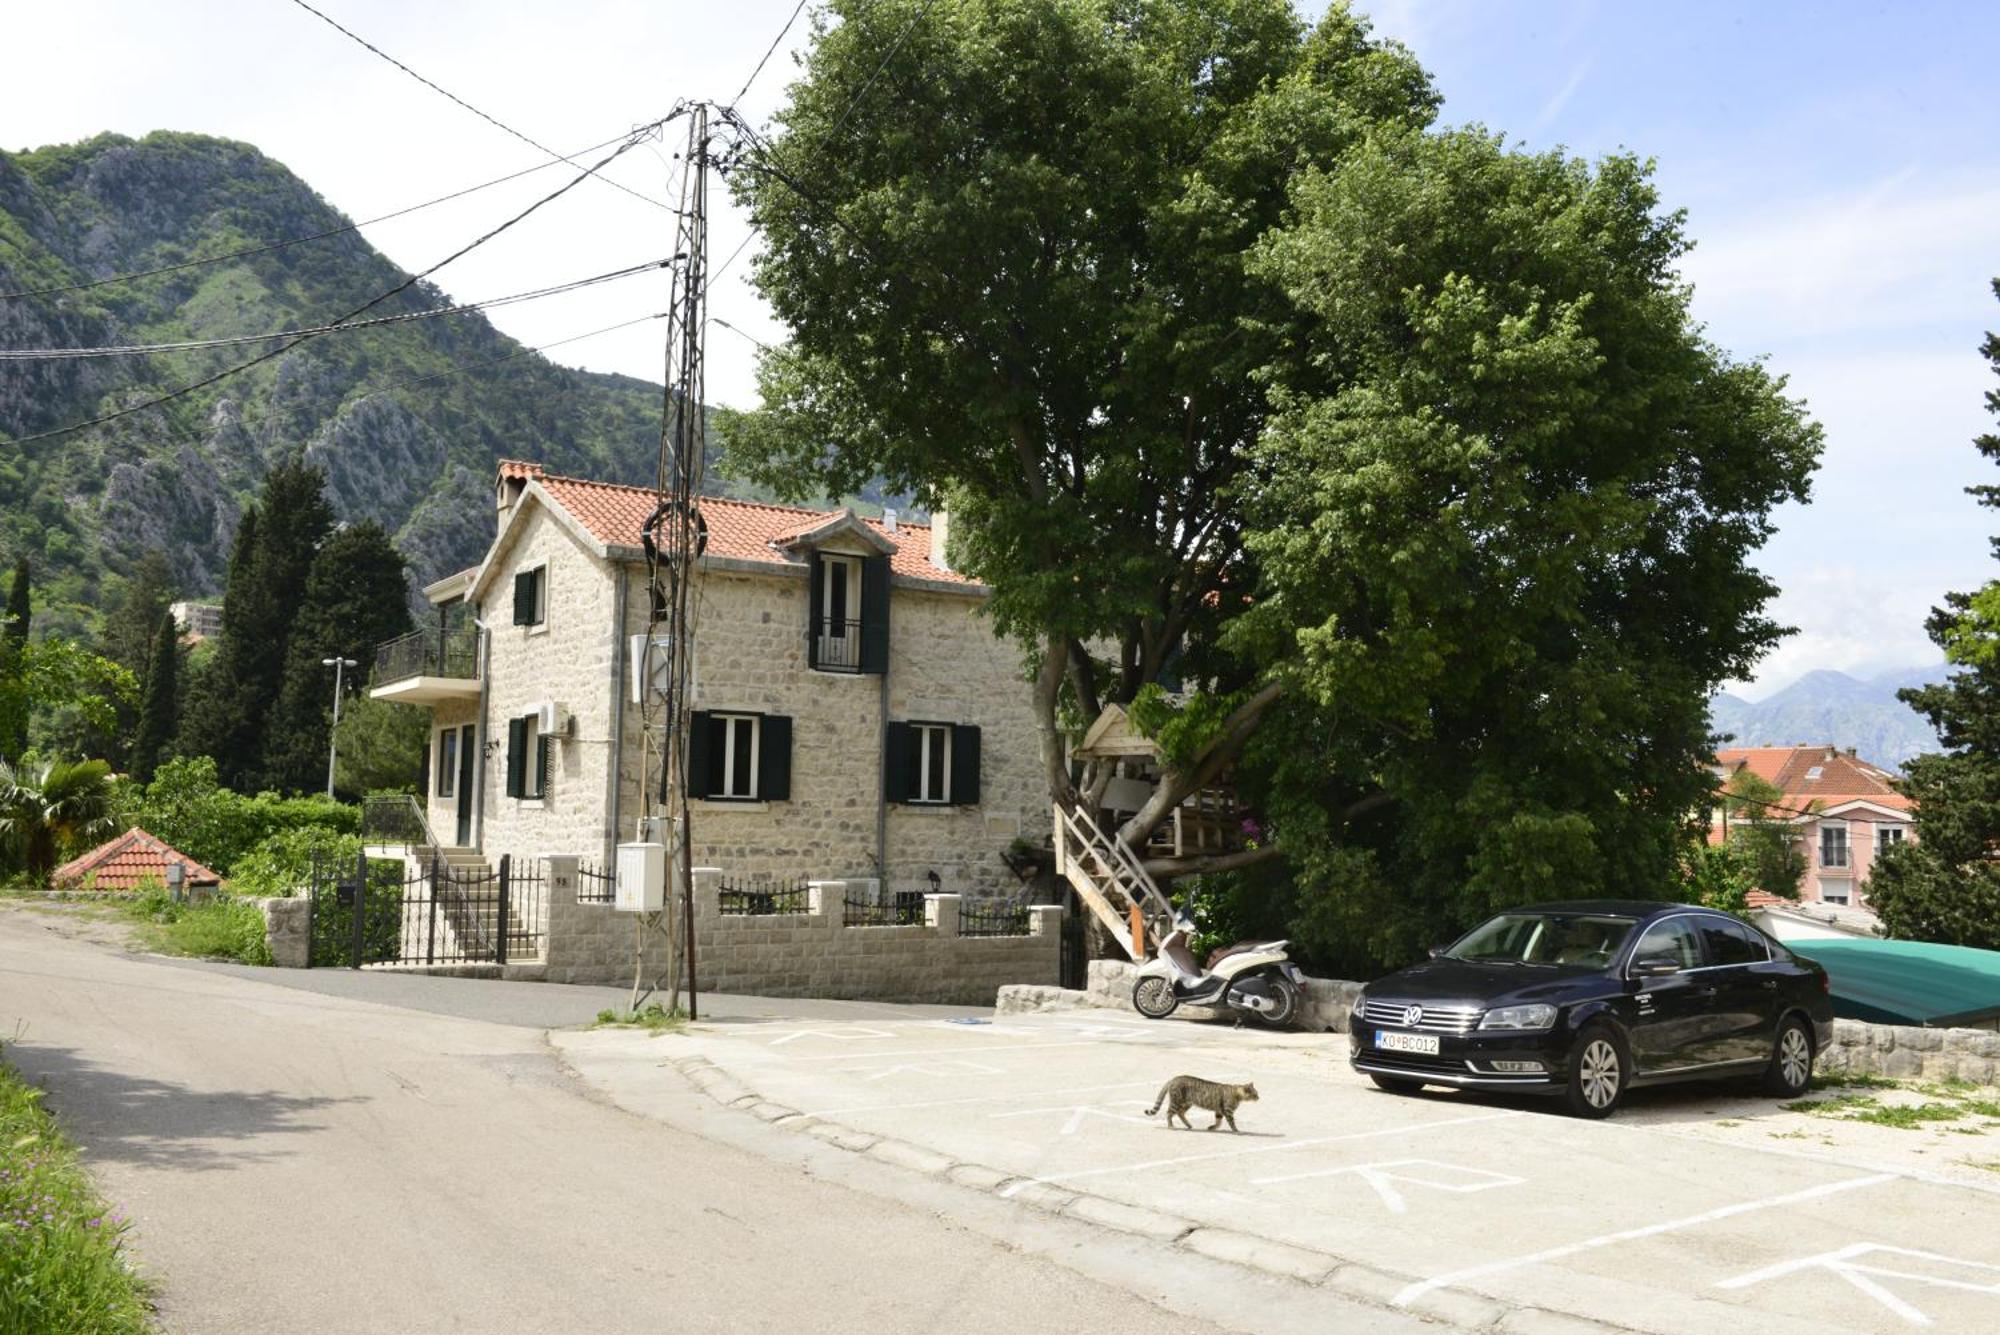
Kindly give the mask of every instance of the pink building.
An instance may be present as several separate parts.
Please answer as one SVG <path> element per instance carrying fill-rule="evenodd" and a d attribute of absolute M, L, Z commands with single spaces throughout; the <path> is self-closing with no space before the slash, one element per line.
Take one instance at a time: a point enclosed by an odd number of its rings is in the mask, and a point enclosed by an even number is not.
<path fill-rule="evenodd" d="M 1770 814 L 1789 819 L 1800 831 L 1809 865 L 1800 891 L 1801 902 L 1867 909 L 1866 884 L 1874 858 L 1883 848 L 1913 837 L 1911 801 L 1891 787 L 1894 776 L 1846 751 L 1828 746 L 1728 748 L 1717 752 L 1716 771 L 1725 784 L 1745 769 L 1770 783 L 1782 792 L 1781 809 Z M 1713 836 L 1720 839 L 1725 815 L 1718 811 Z"/>

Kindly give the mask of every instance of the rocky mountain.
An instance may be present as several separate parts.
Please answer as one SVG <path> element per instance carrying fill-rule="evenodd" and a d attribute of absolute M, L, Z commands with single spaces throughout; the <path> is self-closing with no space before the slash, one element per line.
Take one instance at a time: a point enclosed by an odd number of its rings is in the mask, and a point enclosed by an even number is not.
<path fill-rule="evenodd" d="M 170 404 L 77 433 L 14 446 L 10 441 L 126 406 L 247 359 L 256 349 L 231 348 L 138 358 L 0 363 L 0 558 L 25 553 L 36 561 L 45 624 L 87 623 L 112 582 L 149 548 L 164 549 L 190 595 L 217 593 L 241 508 L 273 461 L 299 449 L 325 469 L 337 515 L 381 521 L 411 563 L 414 582 L 430 581 L 476 560 L 491 533 L 490 484 L 498 457 L 535 457 L 556 470 L 612 481 L 647 482 L 654 473 L 662 389 L 639 378 L 566 369 L 531 354 L 476 314 L 323 337 Z M 108 286 L 29 297 L 9 294 L 71 285 L 336 229 L 349 221 L 293 174 L 249 145 L 197 135 L 158 132 L 137 140 L 105 134 L 84 143 L 0 154 L 0 347 L 111 345 L 197 339 L 322 323 L 393 287 L 406 276 L 355 232 Z M 423 283 L 370 314 L 424 309 L 450 299 Z M 754 494 L 715 477 L 714 491 Z"/>
<path fill-rule="evenodd" d="M 1938 739 L 1926 721 L 1895 697 L 1899 689 L 1937 682 L 1947 676 L 1944 664 L 1929 667 L 1900 669 L 1861 679 L 1833 670 L 1816 670 L 1759 701 L 1752 702 L 1723 691 L 1710 703 L 1713 729 L 1734 739 L 1725 746 L 1828 744 L 1857 750 L 1861 757 L 1886 768 L 1897 769 L 1915 755 L 1938 748 Z"/>

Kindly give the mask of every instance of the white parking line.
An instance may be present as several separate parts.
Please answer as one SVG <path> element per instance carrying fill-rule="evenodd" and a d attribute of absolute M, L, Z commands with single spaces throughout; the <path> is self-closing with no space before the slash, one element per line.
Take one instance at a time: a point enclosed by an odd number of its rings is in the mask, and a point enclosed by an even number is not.
<path fill-rule="evenodd" d="M 1252 1179 L 1252 1185 L 1270 1185 L 1338 1176 L 1355 1176 L 1368 1184 L 1392 1213 L 1407 1213 L 1407 1203 L 1398 1184 L 1407 1184 L 1455 1194 L 1468 1194 L 1526 1183 L 1526 1178 L 1422 1158 L 1407 1158 L 1387 1161 Z M 1458 1180 L 1439 1180 L 1437 1173 L 1415 1174 L 1410 1169 L 1440 1170 L 1447 1175 L 1458 1175 Z"/>
<path fill-rule="evenodd" d="M 1604 1235 L 1510 1259 L 1483 1264 L 1411 1284 L 1394 1295 L 1393 1304 L 1401 1307 L 1432 1291 L 1479 1278 L 1553 1260 L 1613 1244 L 1655 1236 L 1756 1211 L 1798 1203 L 1897 1179 L 1895 1174 L 1884 1174 L 1848 1179 L 1774 1197 L 1733 1204 L 1679 1219 Z"/>
<path fill-rule="evenodd" d="M 852 1051 L 805 1054 L 775 1054 L 793 1061 L 806 1062 L 831 1061 L 851 1061 L 864 1055 L 868 1058 L 923 1056 L 960 1053 L 967 1050 L 966 1044 L 951 1047 L 896 1051 L 859 1053 Z M 1018 1051 L 1079 1047 L 1096 1047 L 1104 1045 L 1100 1040 L 1078 1039 L 1059 1042 L 981 1046 L 981 1055 Z"/>
<path fill-rule="evenodd" d="M 1929 1315 L 1887 1289 L 1878 1279 L 1906 1280 L 1921 1286 L 2000 1297 L 2000 1282 L 1981 1283 L 1863 1264 L 1855 1258 L 1880 1254 L 1911 1258 L 2000 1275 L 2000 1266 L 1948 1257 L 1930 1252 L 1859 1241 L 1841 1249 L 1775 1265 L 1717 1283 L 1719 1288 L 1738 1289 L 1813 1268 L 1831 1272 L 1913 1325 L 1933 1325 Z"/>
<path fill-rule="evenodd" d="M 1526 1115 L 1517 1111 L 1504 1111 L 1332 1136 L 1310 1138 L 1279 1144 L 1180 1156 L 1126 1165 L 1081 1170 L 1023 1180 L 1013 1184 L 999 1194 L 1008 1197 L 1030 1185 L 1072 1181 L 1114 1173 L 1136 1172 L 1188 1163 L 1294 1150 L 1320 1145 L 1378 1138 L 1460 1125 L 1513 1118 Z"/>

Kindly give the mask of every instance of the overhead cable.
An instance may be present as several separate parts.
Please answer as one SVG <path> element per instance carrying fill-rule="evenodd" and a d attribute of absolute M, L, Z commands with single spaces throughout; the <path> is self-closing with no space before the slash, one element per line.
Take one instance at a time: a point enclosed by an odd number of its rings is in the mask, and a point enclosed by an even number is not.
<path fill-rule="evenodd" d="M 286 330 L 157 344 L 35 349 L 0 349 L 0 362 L 157 355 L 218 349 L 280 339 L 300 340 L 330 333 L 365 329 L 483 311 L 562 294 L 669 266 L 673 260 L 663 258 L 582 279 L 480 301 L 451 304 L 362 320 L 352 320 Z"/>
<path fill-rule="evenodd" d="M 310 13 L 369 51 L 462 108 L 481 118 L 506 133 L 558 160 L 577 166 L 574 160 L 550 148 L 452 93 L 381 49 L 304 0 L 291 0 L 294 4 Z M 600 180 L 652 206 L 671 212 L 671 206 L 608 177 L 599 176 Z M 596 175 L 594 167 L 590 174 Z"/>
<path fill-rule="evenodd" d="M 734 100 L 739 103 L 748 92 L 751 86 L 762 72 L 769 60 L 796 22 L 806 5 L 807 0 L 799 0 L 799 3 L 739 91 Z"/>
<path fill-rule="evenodd" d="M 425 280 L 459 258 L 501 234 L 591 176 L 671 120 L 686 113 L 679 106 L 666 117 L 638 129 L 613 152 L 581 172 L 571 180 L 440 261 L 331 322 L 332 326 L 346 323 Z M 290 341 L 250 359 L 147 400 L 85 420 L 14 439 L 9 443 L 17 446 L 91 427 L 155 408 L 275 358 L 317 335 L 309 335 Z"/>

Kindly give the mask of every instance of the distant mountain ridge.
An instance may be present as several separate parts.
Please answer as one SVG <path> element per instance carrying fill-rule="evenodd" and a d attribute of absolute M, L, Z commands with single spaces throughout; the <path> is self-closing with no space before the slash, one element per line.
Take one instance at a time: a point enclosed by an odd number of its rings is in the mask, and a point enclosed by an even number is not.
<path fill-rule="evenodd" d="M 0 362 L 0 559 L 25 554 L 35 562 L 39 624 L 76 629 L 106 604 L 107 587 L 152 547 L 165 551 L 187 596 L 218 593 L 240 512 L 273 462 L 298 449 L 324 469 L 337 517 L 380 521 L 409 560 L 415 585 L 473 564 L 492 536 L 494 466 L 501 456 L 538 460 L 552 471 L 612 482 L 648 484 L 656 474 L 662 392 L 657 382 L 558 367 L 472 314 L 316 338 L 264 364 L 157 408 L 74 433 L 15 447 L 9 441 L 135 404 L 248 359 L 260 346 L 114 359 Z M 82 143 L 0 154 L 0 294 L 59 288 L 340 228 L 349 221 L 288 170 L 246 143 L 160 131 L 137 140 L 107 133 Z M 0 299 L 0 348 L 150 344 L 316 325 L 394 287 L 407 276 L 354 231 L 239 258 L 81 290 Z M 445 292 L 422 282 L 370 314 L 410 312 L 448 302 Z M 730 482 L 712 458 L 708 491 L 771 500 L 768 492 Z"/>
<path fill-rule="evenodd" d="M 1899 770 L 1912 756 L 1939 748 L 1939 740 L 1927 721 L 1895 697 L 1898 690 L 1943 681 L 1950 671 L 1943 663 L 1934 666 L 1896 669 L 1863 679 L 1830 668 L 1813 671 L 1764 699 L 1752 702 L 1727 692 L 1718 693 L 1711 702 L 1711 726 L 1732 739 L 1723 744 L 1739 746 L 1822 744 L 1854 749 L 1861 757 L 1885 768 Z"/>

